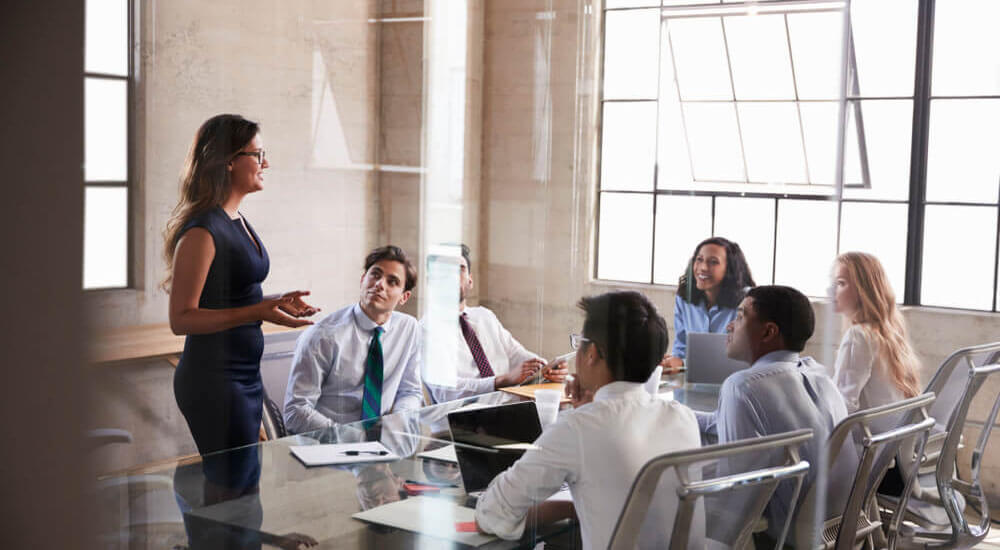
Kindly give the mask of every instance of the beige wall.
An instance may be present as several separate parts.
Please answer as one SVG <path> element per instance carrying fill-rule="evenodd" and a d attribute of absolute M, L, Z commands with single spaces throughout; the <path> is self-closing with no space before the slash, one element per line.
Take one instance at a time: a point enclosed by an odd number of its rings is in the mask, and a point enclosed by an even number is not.
<path fill-rule="evenodd" d="M 195 130 L 208 116 L 231 111 L 260 122 L 271 168 L 266 173 L 265 190 L 247 198 L 241 208 L 260 235 L 271 256 L 271 271 L 264 285 L 266 293 L 303 288 L 312 290 L 314 303 L 328 311 L 356 298 L 363 256 L 378 238 L 378 198 L 372 165 L 375 161 L 377 74 L 376 26 L 367 21 L 374 15 L 374 2 L 201 2 L 174 0 L 143 4 L 141 35 L 139 165 L 135 209 L 140 215 L 136 228 L 136 290 L 86 293 L 94 329 L 166 322 L 167 295 L 157 287 L 163 276 L 162 231 L 178 196 L 178 177 Z"/>
<path fill-rule="evenodd" d="M 311 288 L 317 304 L 329 311 L 356 298 L 361 257 L 375 243 L 392 242 L 416 253 L 420 246 L 422 173 L 426 24 L 423 20 L 370 25 L 368 17 L 421 17 L 425 13 L 423 1 L 271 3 L 234 10 L 177 2 L 156 2 L 144 20 L 145 164 L 139 184 L 145 220 L 141 227 L 142 291 L 89 293 L 90 309 L 99 327 L 166 321 L 166 296 L 154 287 L 162 275 L 159 233 L 176 198 L 177 174 L 193 131 L 204 118 L 220 111 L 239 111 L 261 120 L 271 163 L 265 191 L 248 199 L 244 209 L 272 254 L 272 270 L 265 289 Z M 574 305 L 579 296 L 620 288 L 639 288 L 653 300 L 672 326 L 673 288 L 648 285 L 615 285 L 592 280 L 596 114 L 595 78 L 599 11 L 588 14 L 577 0 L 496 1 L 469 4 L 465 118 L 464 240 L 472 246 L 477 299 L 495 310 L 514 335 L 530 348 L 550 357 L 567 351 L 567 334 L 578 330 L 581 319 Z M 924 362 L 924 381 L 950 351 L 962 346 L 1000 339 L 1000 315 L 910 307 L 905 313 L 915 347 Z M 140 395 L 173 400 L 165 375 L 153 373 L 155 365 L 135 365 L 109 411 L 128 403 L 120 394 L 146 384 Z M 831 362 L 841 330 L 825 302 L 815 304 L 819 326 L 807 352 Z M 343 132 L 331 135 L 330 106 L 315 99 L 329 85 Z M 173 426 L 162 427 L 162 437 L 182 437 Z M 418 296 L 403 310 L 418 314 Z M 987 466 L 997 480 L 995 453 Z M 983 405 L 977 402 L 974 417 L 984 418 Z M 209 19 L 206 10 L 227 12 Z M 154 446 L 146 458 L 165 452 Z M 996 386 L 982 394 L 996 395 Z"/>

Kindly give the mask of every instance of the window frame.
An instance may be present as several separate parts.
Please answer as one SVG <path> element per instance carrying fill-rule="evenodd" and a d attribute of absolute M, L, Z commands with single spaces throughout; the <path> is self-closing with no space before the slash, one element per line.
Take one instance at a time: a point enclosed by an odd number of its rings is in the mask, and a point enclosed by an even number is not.
<path fill-rule="evenodd" d="M 909 190 L 906 199 L 846 198 L 839 193 L 823 194 L 781 192 L 693 190 L 662 189 L 658 187 L 659 175 L 660 97 L 636 99 L 605 99 L 604 94 L 604 64 L 607 12 L 660 9 L 659 55 L 662 55 L 664 10 L 675 6 L 641 6 L 614 8 L 602 7 L 598 60 L 597 105 L 596 217 L 595 222 L 592 275 L 593 280 L 615 282 L 610 279 L 599 279 L 600 219 L 602 198 L 605 193 L 646 195 L 652 198 L 652 245 L 650 249 L 650 272 L 647 281 L 617 281 L 669 287 L 655 281 L 656 221 L 658 197 L 673 195 L 711 197 L 711 228 L 715 234 L 716 197 L 763 198 L 775 200 L 775 223 L 770 280 L 775 276 L 778 249 L 777 226 L 778 211 L 782 200 L 837 201 L 837 247 L 839 252 L 841 230 L 840 225 L 842 205 L 846 203 L 889 204 L 907 204 L 907 231 L 904 267 L 905 286 L 902 295 L 902 304 L 910 306 L 921 306 L 921 294 L 925 215 L 927 206 L 971 206 L 993 208 L 997 214 L 996 234 L 994 238 L 994 261 L 992 309 L 987 310 L 945 306 L 932 306 L 937 308 L 998 313 L 1000 295 L 1000 195 L 998 191 L 997 203 L 926 201 L 928 151 L 930 134 L 930 105 L 936 99 L 1000 99 L 1000 95 L 933 96 L 931 82 L 935 0 L 917 0 L 917 29 L 915 58 L 914 91 L 912 96 L 861 96 L 857 84 L 853 37 L 849 35 L 849 64 L 848 85 L 851 92 L 846 97 L 845 109 L 853 109 L 857 126 L 863 184 L 843 187 L 868 187 L 870 183 L 861 109 L 862 101 L 897 100 L 913 101 L 909 175 Z M 602 190 L 603 120 L 605 103 L 644 102 L 656 101 L 657 125 L 652 190 Z M 801 0 L 771 0 L 773 5 L 787 4 L 791 6 L 805 3 Z M 719 7 L 735 9 L 747 6 L 742 3 L 729 3 Z M 660 79 L 660 62 L 657 67 L 657 83 Z"/>
<path fill-rule="evenodd" d="M 137 115 L 137 75 L 139 63 L 138 54 L 138 0 L 124 0 L 127 8 L 126 58 L 127 64 L 126 75 L 120 75 L 87 71 L 85 66 L 82 75 L 82 84 L 85 86 L 88 79 L 112 80 L 125 83 L 126 93 L 126 180 L 103 180 L 87 181 L 84 174 L 83 187 L 84 195 L 89 188 L 101 188 L 122 189 L 126 190 L 126 256 L 125 261 L 126 277 L 125 286 L 110 286 L 88 287 L 81 281 L 82 290 L 86 293 L 108 291 L 132 290 L 137 288 L 137 276 L 135 266 L 136 253 L 135 216 L 136 209 L 137 151 L 136 141 Z M 86 29 L 84 29 L 84 46 L 86 49 Z"/>

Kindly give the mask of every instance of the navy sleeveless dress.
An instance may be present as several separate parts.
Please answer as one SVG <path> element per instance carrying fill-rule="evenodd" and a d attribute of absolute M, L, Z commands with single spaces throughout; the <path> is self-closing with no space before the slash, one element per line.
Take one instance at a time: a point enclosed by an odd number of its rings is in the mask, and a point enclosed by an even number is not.
<path fill-rule="evenodd" d="M 264 345 L 260 320 L 215 333 L 187 336 L 182 356 L 174 375 L 174 390 L 177 403 L 187 422 L 200 454 L 204 455 L 226 449 L 253 444 L 258 441 L 262 414 L 263 389 L 260 371 L 260 361 Z M 269 259 L 266 250 L 252 227 L 247 225 L 257 245 L 253 242 L 239 219 L 232 220 L 220 206 L 196 215 L 185 225 L 182 233 L 194 227 L 205 228 L 212 236 L 216 250 L 199 301 L 200 309 L 223 309 L 253 305 L 262 301 L 261 283 L 269 273 Z M 259 461 L 241 458 L 238 453 L 226 453 L 221 460 L 204 461 L 205 476 L 212 482 L 229 487 L 253 485 L 259 473 Z"/>

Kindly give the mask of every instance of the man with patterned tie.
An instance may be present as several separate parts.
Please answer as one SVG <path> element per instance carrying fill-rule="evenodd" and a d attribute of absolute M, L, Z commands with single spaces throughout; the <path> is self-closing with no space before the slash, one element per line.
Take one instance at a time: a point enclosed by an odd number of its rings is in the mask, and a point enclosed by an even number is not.
<path fill-rule="evenodd" d="M 416 283 L 416 270 L 402 249 L 390 245 L 375 249 L 366 258 L 361 283 L 361 294 L 359 302 L 334 312 L 305 331 L 298 339 L 284 402 L 284 420 L 289 433 L 299 433 L 326 428 L 339 424 L 375 418 L 390 412 L 421 407 L 423 403 L 420 377 L 421 335 L 418 321 L 411 316 L 394 310 L 408 300 Z"/>
<path fill-rule="evenodd" d="M 457 362 L 457 383 L 454 388 L 428 384 L 428 389 L 435 402 L 442 402 L 489 392 L 502 387 L 517 385 L 541 372 L 542 378 L 554 382 L 562 382 L 569 372 L 564 362 L 545 370 L 546 361 L 523 347 L 501 323 L 492 311 L 482 306 L 467 306 L 467 298 L 474 284 L 471 274 L 470 248 L 462 243 L 459 279 L 459 328 L 461 333 Z"/>

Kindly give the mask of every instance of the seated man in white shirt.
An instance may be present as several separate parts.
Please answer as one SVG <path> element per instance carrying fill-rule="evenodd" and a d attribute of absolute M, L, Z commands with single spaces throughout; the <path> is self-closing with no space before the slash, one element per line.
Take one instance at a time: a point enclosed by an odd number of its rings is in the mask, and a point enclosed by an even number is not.
<path fill-rule="evenodd" d="M 290 433 L 299 433 L 326 428 L 339 424 L 371 419 L 393 411 L 420 408 L 423 403 L 420 375 L 421 349 L 421 332 L 417 320 L 411 316 L 394 310 L 408 300 L 416 283 L 416 270 L 402 249 L 390 245 L 375 249 L 366 258 L 362 275 L 360 301 L 330 314 L 306 330 L 298 339 L 284 402 L 284 421 Z"/>
<path fill-rule="evenodd" d="M 471 276 L 470 248 L 462 243 L 461 248 L 459 322 L 460 337 L 456 362 L 457 368 L 457 382 L 455 388 L 428 384 L 428 389 L 435 402 L 443 402 L 490 392 L 500 388 L 521 384 L 542 370 L 541 376 L 550 382 L 562 382 L 569 372 L 564 362 L 546 369 L 546 361 L 523 347 L 500 322 L 494 312 L 482 306 L 467 307 L 467 297 L 475 284 Z"/>
<path fill-rule="evenodd" d="M 477 503 L 475 518 L 480 530 L 511 540 L 522 536 L 527 523 L 545 523 L 575 515 L 579 518 L 583 548 L 606 548 L 635 477 L 649 459 L 664 454 L 700 446 L 700 438 L 695 413 L 678 402 L 654 398 L 642 387 L 668 348 L 668 335 L 665 321 L 645 296 L 630 290 L 583 298 L 578 305 L 586 312 L 582 335 L 572 335 L 577 354 L 577 377 L 569 385 L 575 410 L 567 411 L 538 438 L 535 443 L 511 468 L 495 478 Z M 639 534 L 640 548 L 667 548 L 678 503 L 676 492 L 678 481 L 672 469 L 663 474 Z M 699 507 L 692 525 L 690 548 L 701 547 L 704 534 L 704 516 Z M 567 482 L 573 498 L 572 503 L 544 500 L 560 489 Z"/>
<path fill-rule="evenodd" d="M 730 375 L 721 386 L 717 411 L 710 413 L 697 413 L 701 430 L 710 436 L 717 435 L 719 444 L 808 428 L 813 430 L 813 438 L 800 448 L 801 458 L 812 465 L 804 480 L 800 495 L 806 494 L 817 476 L 820 454 L 834 426 L 846 416 L 846 406 L 840 392 L 821 366 L 810 358 L 798 356 L 815 329 L 814 314 L 809 300 L 797 290 L 783 286 L 761 286 L 751 289 L 738 307 L 736 317 L 728 326 L 727 356 L 750 363 L 750 368 Z M 713 537 L 723 542 L 731 542 L 738 528 L 753 518 L 742 517 L 738 511 L 745 509 L 741 502 L 753 496 L 754 490 L 740 490 L 721 502 L 708 501 L 707 505 Z M 794 483 L 787 481 L 778 486 L 764 513 L 768 523 L 767 536 L 777 542 L 792 505 Z M 842 514 L 848 494 L 835 488 L 849 489 L 851 485 L 831 474 L 827 497 L 827 518 Z M 777 465 L 783 456 L 780 452 L 755 455 L 751 459 L 728 463 L 729 474 Z M 838 471 L 852 472 L 857 463 L 845 461 L 838 460 Z M 790 529 L 786 545 L 795 540 Z"/>

